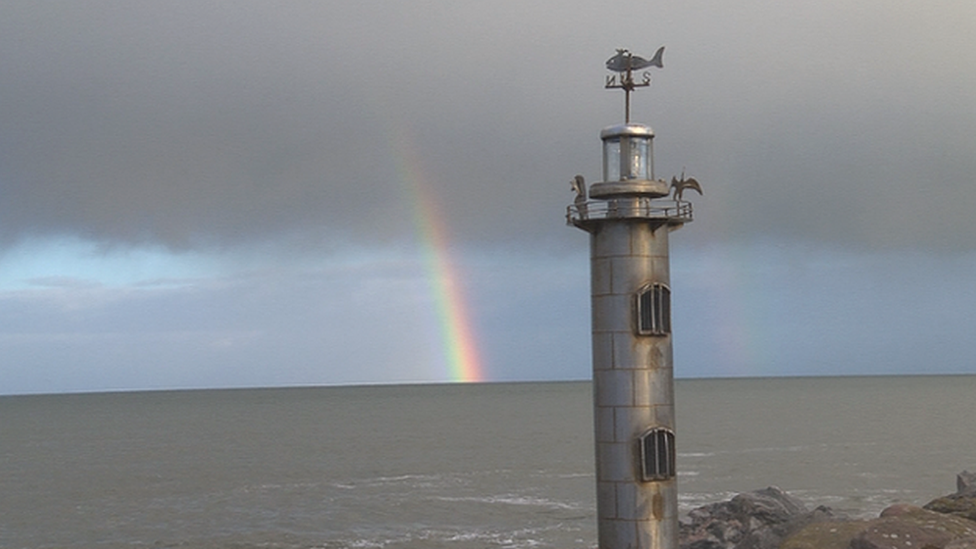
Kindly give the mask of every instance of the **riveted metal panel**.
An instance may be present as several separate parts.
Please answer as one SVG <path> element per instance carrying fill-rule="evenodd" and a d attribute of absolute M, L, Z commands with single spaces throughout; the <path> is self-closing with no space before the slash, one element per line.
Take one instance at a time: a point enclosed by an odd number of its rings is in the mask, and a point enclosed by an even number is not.
<path fill-rule="evenodd" d="M 674 405 L 660 405 L 653 407 L 654 413 L 654 417 L 653 424 L 674 428 L 675 428 L 675 422 Z"/>
<path fill-rule="evenodd" d="M 678 549 L 679 529 L 678 520 L 676 516 L 674 517 L 667 517 L 656 521 L 648 520 L 637 523 L 637 532 L 638 538 L 637 543 L 634 547 L 653 549 Z"/>
<path fill-rule="evenodd" d="M 616 503 L 616 488 L 619 483 L 613 482 L 602 482 L 597 482 L 597 506 L 604 514 L 604 518 L 617 518 Z"/>
<path fill-rule="evenodd" d="M 643 547 L 638 545 L 638 540 L 637 523 L 631 520 L 609 519 L 599 521 L 599 547 L 608 549 L 613 548 L 634 548 Z M 650 549 L 653 546 L 646 546 Z"/>
<path fill-rule="evenodd" d="M 630 257 L 617 257 L 612 259 L 612 268 L 610 289 L 613 294 L 632 294 L 650 281 L 654 281 L 655 269 L 654 263 L 650 258 Z"/>
<path fill-rule="evenodd" d="M 593 328 L 593 333 L 608 332 L 631 332 L 630 312 L 631 308 L 631 296 L 625 295 L 613 295 L 593 296 L 591 300 L 592 304 Z"/>
<path fill-rule="evenodd" d="M 612 351 L 615 358 L 615 366 L 619 369 L 644 369 L 656 366 L 648 363 L 647 358 L 653 346 L 657 344 L 654 338 L 642 337 L 634 337 L 632 330 L 627 333 L 614 334 Z"/>
<path fill-rule="evenodd" d="M 671 342 L 670 337 L 656 337 L 652 338 L 638 338 L 649 343 L 649 345 L 643 348 L 647 351 L 641 358 L 641 362 L 646 365 L 647 369 L 654 370 L 664 368 L 671 368 L 670 353 Z"/>
<path fill-rule="evenodd" d="M 648 257 L 667 258 L 669 254 L 669 249 L 668 230 L 666 226 L 654 226 L 647 224 L 640 224 L 634 223 L 630 232 L 630 247 L 633 255 L 643 257 Z"/>
<path fill-rule="evenodd" d="M 657 282 L 667 285 L 670 285 L 670 274 L 669 259 L 666 257 L 655 257 L 653 260 L 653 275 L 650 281 Z"/>
<path fill-rule="evenodd" d="M 642 521 L 637 524 L 637 531 L 638 539 L 633 547 L 644 549 L 678 549 L 678 523 L 676 519 L 668 519 L 657 521 Z"/>
<path fill-rule="evenodd" d="M 655 499 L 661 497 L 660 486 L 665 482 L 657 482 L 652 484 L 642 485 L 640 490 L 635 490 L 635 506 L 638 520 L 646 521 L 648 517 L 653 516 L 654 511 L 653 506 Z"/>
<path fill-rule="evenodd" d="M 615 408 L 614 419 L 615 432 L 614 437 L 616 441 L 632 441 L 643 432 L 647 430 L 648 426 L 654 425 L 655 416 L 653 407 L 649 406 L 633 407 L 621 407 Z"/>
<path fill-rule="evenodd" d="M 592 333 L 592 342 L 593 370 L 614 369 L 616 360 L 614 350 L 615 340 L 613 332 Z"/>
<path fill-rule="evenodd" d="M 628 223 L 607 223 L 600 226 L 599 231 L 593 235 L 593 250 L 591 254 L 591 258 L 605 258 L 612 257 L 627 256 L 631 254 L 630 228 Z"/>
<path fill-rule="evenodd" d="M 643 518 L 639 515 L 637 506 L 638 492 L 636 485 L 630 484 L 622 484 L 617 487 L 616 494 L 616 514 L 617 518 L 632 520 L 637 520 Z"/>
<path fill-rule="evenodd" d="M 601 370 L 594 372 L 594 389 L 595 405 L 600 406 L 634 406 L 633 375 L 633 370 Z"/>
<path fill-rule="evenodd" d="M 595 438 L 596 442 L 623 442 L 615 438 L 615 434 L 614 407 L 598 406 L 594 410 L 594 424 Z"/>
<path fill-rule="evenodd" d="M 663 511 L 662 518 L 673 521 L 676 528 L 679 515 L 677 503 L 678 497 L 678 484 L 676 479 L 654 483 L 655 488 L 661 495 L 664 502 L 675 502 L 671 505 L 665 504 Z"/>
<path fill-rule="evenodd" d="M 637 479 L 634 465 L 632 461 L 633 457 L 632 445 L 629 441 L 609 443 L 598 442 L 596 446 L 597 468 L 597 481 L 626 482 L 635 482 Z"/>
<path fill-rule="evenodd" d="M 673 379 L 669 368 L 660 368 L 652 370 L 634 370 L 634 405 L 644 406 L 655 405 L 673 405 L 674 400 L 673 385 Z"/>
<path fill-rule="evenodd" d="M 594 258 L 591 262 L 591 295 L 595 296 L 600 295 L 611 294 L 612 262 L 612 258 Z"/>

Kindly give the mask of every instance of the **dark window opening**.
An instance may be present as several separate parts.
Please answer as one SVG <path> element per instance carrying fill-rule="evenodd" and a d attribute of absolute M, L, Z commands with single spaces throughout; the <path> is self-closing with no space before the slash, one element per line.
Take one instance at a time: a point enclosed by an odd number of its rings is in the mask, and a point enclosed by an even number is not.
<path fill-rule="evenodd" d="M 666 480 L 675 477 L 676 473 L 675 462 L 675 446 L 674 433 L 668 429 L 656 428 L 646 432 L 640 437 L 639 442 L 641 455 L 642 475 L 642 481 Z"/>
<path fill-rule="evenodd" d="M 670 318 L 670 291 L 667 286 L 660 284 L 653 284 L 642 290 L 638 295 L 637 303 L 638 321 L 638 333 L 644 335 L 665 335 L 671 332 Z"/>

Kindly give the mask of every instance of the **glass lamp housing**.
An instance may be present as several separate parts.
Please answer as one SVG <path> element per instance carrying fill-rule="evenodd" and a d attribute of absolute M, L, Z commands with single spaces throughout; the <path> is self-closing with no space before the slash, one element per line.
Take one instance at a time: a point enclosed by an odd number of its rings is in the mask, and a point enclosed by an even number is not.
<path fill-rule="evenodd" d="M 603 169 L 604 182 L 630 181 L 634 180 L 645 181 L 654 180 L 653 157 L 653 132 L 650 127 L 637 124 L 625 124 L 607 128 L 600 133 L 604 144 Z"/>

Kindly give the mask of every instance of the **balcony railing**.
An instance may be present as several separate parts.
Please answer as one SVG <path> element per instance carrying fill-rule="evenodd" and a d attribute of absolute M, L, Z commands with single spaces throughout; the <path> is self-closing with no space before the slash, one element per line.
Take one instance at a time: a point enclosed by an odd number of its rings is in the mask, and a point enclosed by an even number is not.
<path fill-rule="evenodd" d="M 597 221 L 611 219 L 638 219 L 659 220 L 671 223 L 684 223 L 693 221 L 693 214 L 692 203 L 685 201 L 653 201 L 647 198 L 630 198 L 626 199 L 598 200 L 568 205 L 566 215 L 567 225 L 580 225 L 592 221 Z"/>

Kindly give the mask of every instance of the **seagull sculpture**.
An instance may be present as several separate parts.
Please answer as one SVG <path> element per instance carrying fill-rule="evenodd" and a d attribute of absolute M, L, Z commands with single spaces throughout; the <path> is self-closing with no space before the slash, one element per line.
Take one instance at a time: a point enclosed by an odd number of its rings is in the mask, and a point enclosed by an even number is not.
<path fill-rule="evenodd" d="M 698 181 L 693 178 L 689 178 L 685 179 L 684 172 L 683 170 L 680 180 L 675 177 L 672 177 L 671 187 L 674 191 L 674 198 L 677 202 L 682 200 L 683 191 L 686 189 L 693 189 L 701 195 L 703 194 L 702 189 Z"/>
<path fill-rule="evenodd" d="M 585 219 L 587 216 L 587 193 L 585 181 L 583 175 L 576 175 L 572 181 L 570 182 L 572 190 L 576 192 L 574 203 L 581 219 Z"/>

